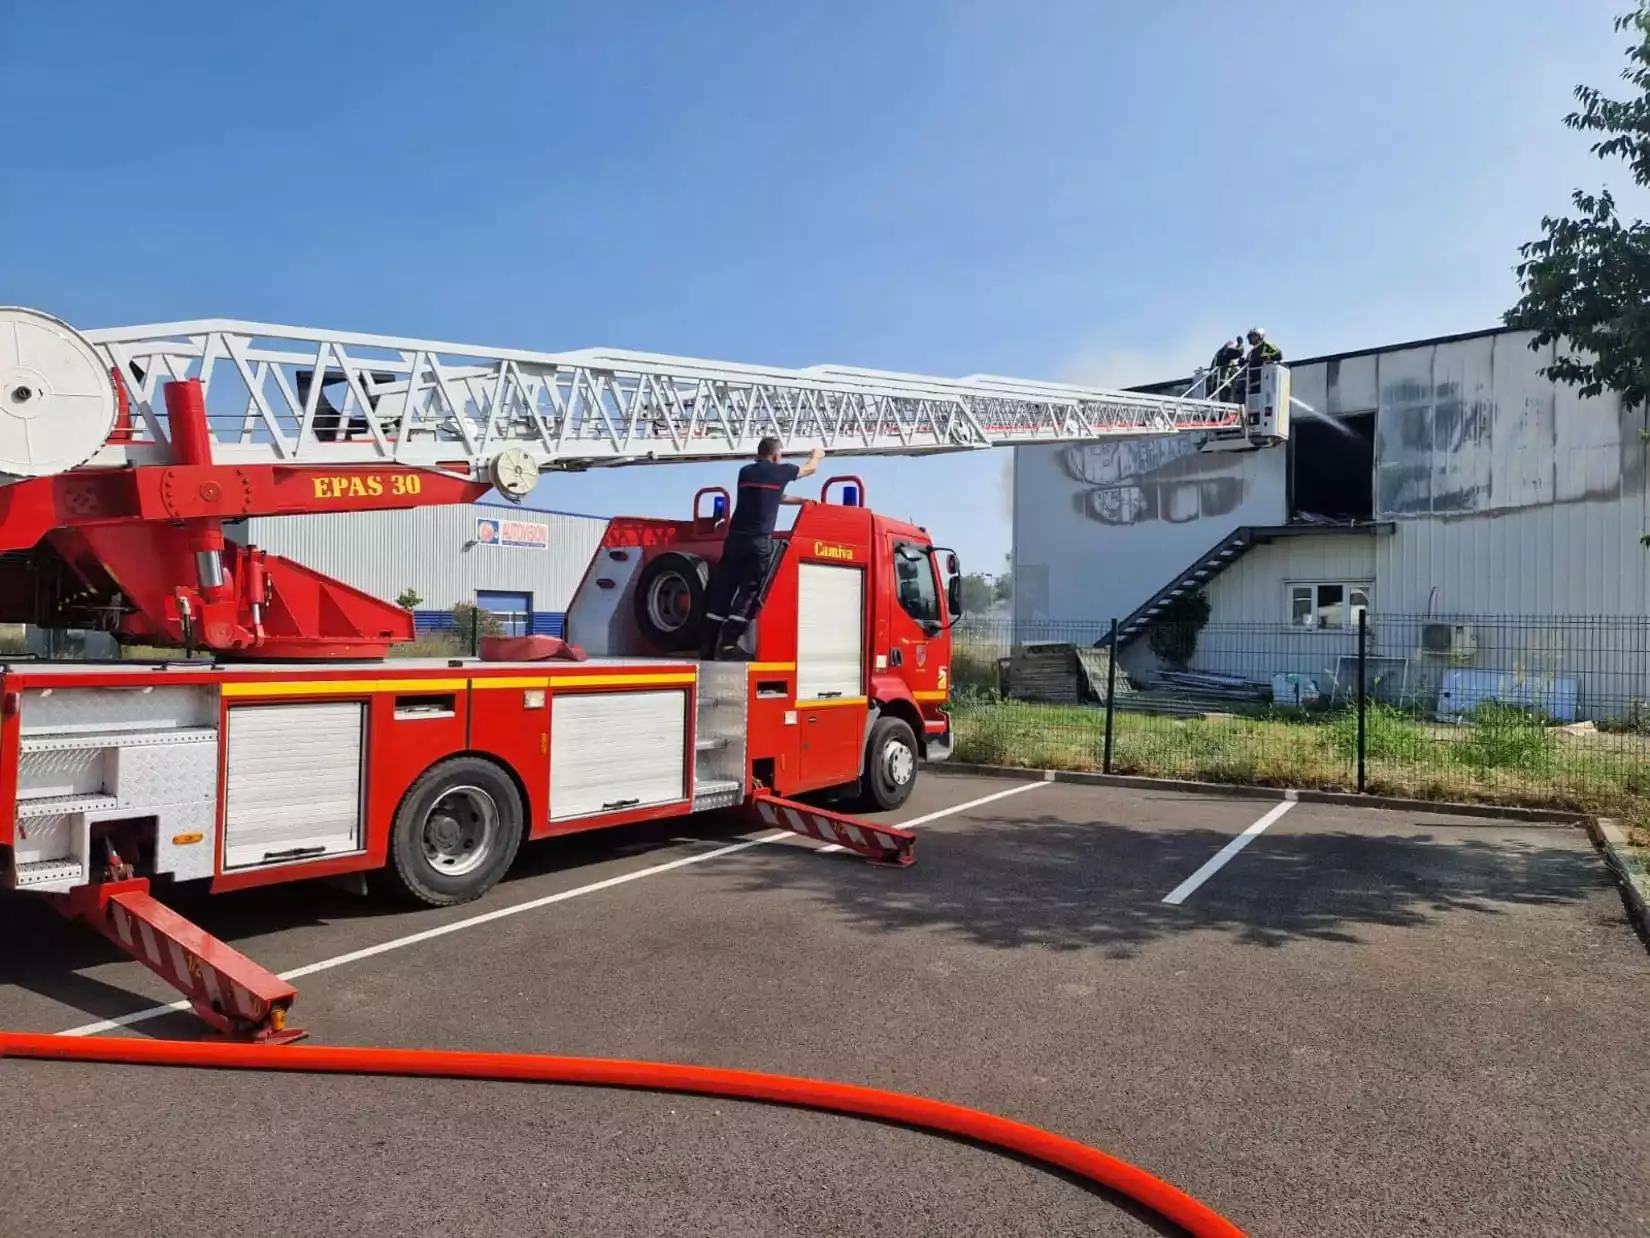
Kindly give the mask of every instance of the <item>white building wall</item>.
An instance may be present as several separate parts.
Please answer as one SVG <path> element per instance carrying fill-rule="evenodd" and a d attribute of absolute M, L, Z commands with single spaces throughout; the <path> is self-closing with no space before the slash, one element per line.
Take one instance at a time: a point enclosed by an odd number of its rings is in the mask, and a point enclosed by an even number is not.
<path fill-rule="evenodd" d="M 1638 541 L 1645 526 L 1645 501 L 1642 493 L 1617 500 L 1545 505 L 1478 516 L 1399 522 L 1397 534 L 1376 546 L 1376 575 L 1381 587 L 1379 606 L 1393 612 L 1502 616 L 1525 615 L 1650 616 L 1650 551 Z"/>
<path fill-rule="evenodd" d="M 1528 332 L 1502 332 L 1296 366 L 1291 373 L 1296 397 L 1328 416 L 1375 412 L 1374 518 L 1398 522 L 1398 534 L 1375 543 L 1378 607 L 1389 611 L 1497 614 L 1650 615 L 1650 553 L 1637 540 L 1650 526 L 1644 412 L 1626 413 L 1612 394 L 1590 399 L 1538 375 L 1557 348 L 1530 349 Z M 1014 564 L 1017 620 L 1102 622 L 1128 613 L 1238 526 L 1286 523 L 1289 457 L 1283 448 L 1247 454 L 1199 453 L 1193 435 L 1066 447 L 1020 448 L 1015 457 Z M 1257 550 L 1218 582 L 1212 596 L 1253 614 L 1229 583 L 1274 570 Z M 1276 552 L 1312 556 L 1314 542 L 1294 542 Z"/>
<path fill-rule="evenodd" d="M 473 602 L 479 590 L 532 592 L 534 611 L 564 612 L 608 525 L 603 518 L 482 504 L 437 506 L 406 511 L 308 515 L 248 520 L 236 536 L 270 552 L 281 554 L 388 601 L 410 588 L 422 598 L 419 610 L 449 610 L 460 602 Z M 548 547 L 534 548 L 484 544 L 478 540 L 478 521 L 505 519 L 546 526 Z"/>
<path fill-rule="evenodd" d="M 1583 715 L 1619 712 L 1630 700 L 1650 698 L 1650 667 L 1642 621 L 1650 614 L 1650 550 L 1639 543 L 1650 524 L 1645 414 L 1625 411 L 1613 394 L 1589 399 L 1538 374 L 1562 346 L 1530 350 L 1530 333 L 1501 332 L 1292 367 L 1296 397 L 1328 416 L 1375 412 L 1374 518 L 1395 523 L 1395 534 L 1371 538 L 1291 538 L 1255 549 L 1208 586 L 1213 618 L 1193 665 L 1263 679 L 1284 671 L 1330 676 L 1338 658 L 1356 648 L 1351 634 L 1288 630 L 1287 585 L 1291 582 L 1370 580 L 1377 650 L 1405 661 L 1411 693 L 1430 694 L 1449 663 L 1419 653 L 1420 622 L 1427 616 L 1476 619 L 1479 651 L 1460 665 L 1524 676 L 1560 674 L 1578 681 Z M 1015 528 L 1016 620 L 1103 622 L 1133 609 L 1238 526 L 1287 523 L 1288 459 L 1282 449 L 1243 455 L 1196 454 L 1193 439 L 1177 439 L 1017 451 Z M 1150 661 L 1138 642 L 1124 662 Z"/>
<path fill-rule="evenodd" d="M 1376 581 L 1378 544 L 1391 538 L 1336 535 L 1316 537 L 1291 537 L 1255 547 L 1227 571 L 1213 580 L 1206 591 L 1211 605 L 1211 623 L 1200 636 L 1192 664 L 1195 669 L 1265 681 L 1286 673 L 1310 675 L 1327 689 L 1336 680 L 1341 658 L 1356 655 L 1356 632 L 1289 628 L 1289 586 L 1299 583 L 1372 583 Z M 1125 664 L 1148 671 L 1156 660 L 1135 653 Z M 1382 604 L 1377 585 L 1371 605 L 1377 610 Z"/>
<path fill-rule="evenodd" d="M 1033 628 L 1040 621 L 1099 623 L 1129 614 L 1174 575 L 1241 524 L 1281 524 L 1285 517 L 1285 451 L 1278 449 L 1249 453 L 1198 453 L 1197 435 L 1082 445 L 1015 448 L 1013 570 L 1016 625 Z"/>
<path fill-rule="evenodd" d="M 1211 604 L 1211 621 L 1220 624 L 1276 625 L 1289 623 L 1288 587 L 1293 583 L 1376 582 L 1378 543 L 1392 539 L 1342 535 L 1336 536 L 1285 538 L 1250 550 L 1239 562 L 1212 581 L 1206 592 Z M 1372 600 L 1372 608 L 1379 608 L 1385 600 L 1378 593 Z"/>
<path fill-rule="evenodd" d="M 1503 672 L 1515 682 L 1574 681 L 1580 717 L 1618 717 L 1650 697 L 1650 630 L 1645 626 L 1646 549 L 1639 545 L 1636 502 L 1544 506 L 1490 516 L 1400 522 L 1391 536 L 1292 538 L 1257 547 L 1210 585 L 1211 619 L 1193 660 L 1193 668 L 1264 681 L 1283 673 L 1310 674 L 1322 685 L 1352 682 L 1345 659 L 1356 655 L 1355 632 L 1288 628 L 1288 588 L 1293 583 L 1372 582 L 1369 655 L 1381 661 L 1375 670 L 1417 703 L 1435 705 L 1448 669 Z M 1428 618 L 1471 624 L 1477 648 L 1470 656 L 1445 660 L 1422 651 L 1420 630 Z M 1136 655 L 1126 665 L 1149 670 L 1153 660 Z"/>

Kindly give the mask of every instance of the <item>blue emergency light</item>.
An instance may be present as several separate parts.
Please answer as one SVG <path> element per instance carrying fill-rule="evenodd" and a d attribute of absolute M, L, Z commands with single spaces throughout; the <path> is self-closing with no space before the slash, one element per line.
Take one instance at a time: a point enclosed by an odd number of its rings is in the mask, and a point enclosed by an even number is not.
<path fill-rule="evenodd" d="M 713 520 L 720 520 L 726 515 L 727 507 L 727 500 L 725 496 L 718 495 L 713 497 Z"/>
<path fill-rule="evenodd" d="M 860 506 L 859 488 L 855 486 L 845 485 L 842 492 L 843 496 L 842 505 L 847 506 Z"/>

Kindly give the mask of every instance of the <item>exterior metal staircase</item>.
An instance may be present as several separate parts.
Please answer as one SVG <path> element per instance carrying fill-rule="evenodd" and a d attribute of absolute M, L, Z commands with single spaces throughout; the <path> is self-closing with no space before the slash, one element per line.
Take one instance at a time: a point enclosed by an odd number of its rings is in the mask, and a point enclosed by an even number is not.
<path fill-rule="evenodd" d="M 1392 533 L 1395 529 L 1393 522 L 1364 522 L 1353 524 L 1306 523 L 1272 526 L 1239 526 L 1155 593 L 1119 623 L 1117 639 L 1120 650 L 1143 634 L 1151 623 L 1177 598 L 1200 590 L 1256 546 L 1289 537 L 1338 535 L 1375 536 Z M 1111 639 L 1109 634 L 1094 643 L 1096 648 L 1109 646 Z"/>
<path fill-rule="evenodd" d="M 1257 526 L 1239 526 L 1155 593 L 1119 623 L 1117 635 L 1118 647 L 1122 648 L 1143 634 L 1152 621 L 1178 598 L 1201 589 L 1260 542 L 1262 529 Z M 1109 646 L 1111 639 L 1109 634 L 1096 643 L 1097 647 Z"/>

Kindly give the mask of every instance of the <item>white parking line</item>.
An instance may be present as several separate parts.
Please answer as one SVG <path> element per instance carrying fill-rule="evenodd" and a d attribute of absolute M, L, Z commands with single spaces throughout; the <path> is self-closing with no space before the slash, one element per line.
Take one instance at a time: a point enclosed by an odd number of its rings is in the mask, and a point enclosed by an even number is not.
<path fill-rule="evenodd" d="M 798 837 L 790 832 L 781 830 L 524 902 L 497 909 L 302 966 L 279 974 L 281 979 L 291 981 L 543 907 L 779 841 Z M 96 1035 L 189 1009 L 188 1000 L 180 1000 L 61 1031 L 58 1035 L 73 1037 Z M 898 825 L 917 826 L 1046 784 L 1036 782 L 1016 785 L 1011 788 L 933 812 Z"/>
<path fill-rule="evenodd" d="M 1176 905 L 1181 904 L 1216 872 L 1241 851 L 1256 837 L 1295 806 L 1296 801 L 1289 799 L 1279 803 L 1232 840 L 1194 873 L 1163 898 L 1162 902 Z"/>

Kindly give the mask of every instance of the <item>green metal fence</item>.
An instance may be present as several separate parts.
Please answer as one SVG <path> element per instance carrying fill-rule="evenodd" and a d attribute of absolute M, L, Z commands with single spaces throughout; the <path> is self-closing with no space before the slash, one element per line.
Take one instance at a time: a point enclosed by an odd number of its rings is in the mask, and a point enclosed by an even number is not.
<path fill-rule="evenodd" d="M 954 632 L 956 759 L 970 762 L 1355 791 L 1620 813 L 1641 820 L 1650 801 L 1650 622 L 1635 618 L 1404 616 L 1341 610 L 1328 617 L 1306 612 L 1294 624 L 1155 624 L 1113 649 L 1114 624 L 966 620 Z"/>

